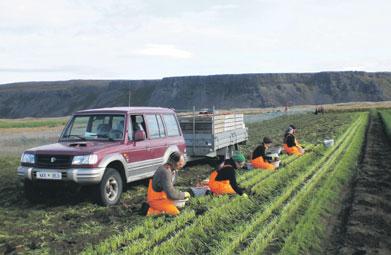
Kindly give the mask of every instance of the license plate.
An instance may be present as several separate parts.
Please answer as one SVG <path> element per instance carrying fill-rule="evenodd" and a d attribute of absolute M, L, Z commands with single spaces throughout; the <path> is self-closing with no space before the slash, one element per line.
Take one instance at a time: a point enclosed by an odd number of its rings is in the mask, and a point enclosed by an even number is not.
<path fill-rule="evenodd" d="M 36 178 L 39 179 L 48 179 L 57 180 L 61 180 L 62 176 L 61 177 L 61 173 L 55 172 L 37 172 L 36 174 Z"/>

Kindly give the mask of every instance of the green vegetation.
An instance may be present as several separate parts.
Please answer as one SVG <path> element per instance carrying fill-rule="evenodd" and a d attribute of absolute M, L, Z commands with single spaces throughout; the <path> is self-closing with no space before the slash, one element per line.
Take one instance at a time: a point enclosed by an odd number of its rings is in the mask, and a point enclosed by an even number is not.
<path fill-rule="evenodd" d="M 45 127 L 52 127 L 63 126 L 67 123 L 67 118 L 54 118 L 50 119 L 19 119 L 13 120 L 9 119 L 5 120 L 6 119 L 0 119 L 0 128 L 24 128 Z"/>
<path fill-rule="evenodd" d="M 322 115 L 307 114 L 281 117 L 271 120 L 249 125 L 249 143 L 241 148 L 248 155 L 265 135 L 271 136 L 276 144 L 280 144 L 283 132 L 289 124 L 295 124 L 298 128 L 298 137 L 301 143 L 306 144 L 306 153 L 303 157 L 283 156 L 283 166 L 275 172 L 257 170 L 247 171 L 243 170 L 238 173 L 239 184 L 251 195 L 248 199 L 238 196 L 208 196 L 191 199 L 189 204 L 178 217 L 144 217 L 137 214 L 141 203 L 145 200 L 146 188 L 143 182 L 130 185 L 125 193 L 120 205 L 108 208 L 99 207 L 92 203 L 87 195 L 83 196 L 66 193 L 61 190 L 54 193 L 40 203 L 32 205 L 25 200 L 21 191 L 22 186 L 16 178 L 16 168 L 20 157 L 0 157 L 0 164 L 3 168 L 0 172 L 0 252 L 17 247 L 24 253 L 77 253 L 81 251 L 85 254 L 185 254 L 235 254 L 239 253 L 256 254 L 262 251 L 266 253 L 276 253 L 290 243 L 291 234 L 296 231 L 296 223 L 300 222 L 309 214 L 308 210 L 314 206 L 312 201 L 316 201 L 320 190 L 330 190 L 337 181 L 341 186 L 346 179 L 339 179 L 345 169 L 350 173 L 354 168 L 345 168 L 346 164 L 341 166 L 360 146 L 356 140 L 362 134 L 367 118 L 366 113 L 334 113 Z M 183 171 L 179 176 L 179 186 L 193 185 L 196 179 L 203 179 L 209 175 L 212 166 L 200 164 Z M 335 138 L 335 146 L 325 149 L 321 143 L 324 138 Z M 313 248 L 301 243 L 299 251 L 305 251 Z M 319 214 L 311 213 L 311 217 L 316 221 Z M 321 232 L 315 232 L 313 236 L 321 236 Z"/>
<path fill-rule="evenodd" d="M 386 131 L 388 137 L 391 141 L 391 110 L 387 110 L 389 111 L 380 111 L 379 113 L 383 122 L 384 127 Z"/>
<path fill-rule="evenodd" d="M 222 254 L 259 254 L 270 248 L 276 237 L 287 235 L 286 226 L 298 219 L 305 213 L 306 205 L 315 198 L 311 196 L 332 177 L 335 170 L 335 164 L 348 155 L 353 140 L 365 126 L 367 119 L 366 114 L 355 114 L 358 119 L 351 124 L 346 124 L 350 127 L 337 133 L 342 133 L 334 147 L 327 149 L 320 145 L 313 147 L 311 151 L 291 162 L 276 172 L 266 172 L 258 170 L 244 172 L 239 178 L 246 188 L 253 195 L 248 199 L 236 196 L 232 197 L 226 196 L 214 198 L 195 198 L 189 207 L 184 210 L 183 215 L 193 215 L 184 227 L 171 228 L 172 221 L 165 223 L 151 235 L 146 228 L 142 238 L 123 239 L 121 244 L 115 243 L 119 236 L 115 236 L 107 240 L 103 244 L 87 249 L 85 254 L 104 254 L 111 253 L 138 254 L 142 253 L 153 254 L 205 254 L 209 253 Z M 178 217 L 178 222 L 183 220 Z M 158 239 L 152 238 L 159 235 Z M 202 199 L 202 203 L 197 201 Z M 211 206 L 216 204 L 221 206 Z M 194 211 L 195 215 L 190 213 Z"/>
<path fill-rule="evenodd" d="M 290 228 L 293 230 L 287 238 L 285 244 L 281 250 L 281 254 L 291 254 L 308 253 L 315 250 L 320 253 L 320 244 L 326 232 L 326 226 L 320 223 L 325 212 L 329 211 L 332 203 L 341 199 L 339 196 L 341 190 L 343 186 L 351 177 L 354 174 L 361 150 L 365 137 L 365 125 L 360 125 L 355 135 L 346 149 L 348 150 L 335 166 L 333 171 L 326 181 L 324 185 L 313 193 L 312 198 L 307 205 L 308 209 L 302 216 L 298 224 L 294 224 L 290 223 Z"/>

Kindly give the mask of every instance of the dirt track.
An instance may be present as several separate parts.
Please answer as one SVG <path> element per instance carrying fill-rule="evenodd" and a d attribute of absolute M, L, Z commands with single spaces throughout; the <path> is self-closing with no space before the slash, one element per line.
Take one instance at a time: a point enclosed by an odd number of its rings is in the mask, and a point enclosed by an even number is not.
<path fill-rule="evenodd" d="M 353 185 L 350 202 L 347 207 L 345 218 L 346 226 L 343 230 L 340 237 L 342 242 L 337 254 L 353 254 L 357 255 L 370 254 L 391 254 L 391 145 L 385 134 L 381 121 L 377 115 L 373 115 L 369 124 L 366 144 L 363 153 L 363 158 L 359 165 L 359 171 Z"/>

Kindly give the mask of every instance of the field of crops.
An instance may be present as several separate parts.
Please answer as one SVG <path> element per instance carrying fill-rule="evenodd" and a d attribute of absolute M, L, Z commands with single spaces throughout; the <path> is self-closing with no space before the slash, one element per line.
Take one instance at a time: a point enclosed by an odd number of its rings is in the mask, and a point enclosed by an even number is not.
<path fill-rule="evenodd" d="M 335 237 L 334 246 L 338 246 L 335 254 L 391 254 L 391 165 L 391 141 L 385 132 L 387 128 L 376 111 L 371 111 L 365 143 L 355 176 L 345 196 L 344 208 L 341 212 L 342 216 L 338 223 L 339 229 L 330 235 Z M 336 249 L 330 247 L 330 252 Z"/>
<path fill-rule="evenodd" d="M 316 145 L 302 157 L 292 161 L 277 172 L 267 172 L 255 170 L 244 173 L 240 176 L 240 184 L 251 194 L 250 198 L 224 196 L 220 197 L 204 197 L 193 199 L 190 206 L 182 212 L 180 216 L 174 219 L 155 218 L 149 218 L 142 224 L 86 250 L 84 254 L 107 254 L 111 253 L 138 254 L 144 253 L 151 254 L 235 254 L 288 253 L 297 254 L 301 252 L 316 249 L 322 239 L 323 227 L 318 223 L 324 210 L 328 210 L 328 203 L 337 198 L 338 190 L 350 175 L 358 158 L 364 138 L 364 133 L 367 121 L 367 114 L 358 114 L 357 118 L 339 138 L 332 148 L 326 149 L 321 145 Z"/>
<path fill-rule="evenodd" d="M 238 172 L 238 183 L 249 193 L 249 198 L 237 196 L 208 196 L 191 199 L 188 206 L 175 218 L 165 216 L 157 217 L 144 217 L 138 214 L 141 202 L 145 200 L 146 190 L 145 182 L 131 184 L 118 206 L 104 208 L 93 204 L 87 194 L 61 191 L 51 194 L 39 204 L 31 204 L 25 200 L 15 175 L 15 170 L 18 163 L 18 156 L 0 156 L 1 171 L 0 176 L 1 189 L 0 196 L 0 252 L 47 253 L 120 254 L 317 254 L 323 251 L 323 243 L 327 236 L 327 215 L 335 212 L 334 204 L 342 203 L 341 190 L 355 173 L 365 138 L 365 133 L 369 116 L 367 112 L 321 114 L 320 115 L 306 114 L 281 117 L 271 120 L 249 124 L 249 143 L 240 149 L 248 155 L 265 135 L 272 137 L 276 144 L 281 144 L 283 133 L 288 124 L 295 124 L 298 128 L 298 137 L 301 143 L 306 145 L 306 153 L 303 157 L 283 156 L 283 166 L 276 172 L 257 170 L 242 170 Z M 187 187 L 208 176 L 214 166 L 212 161 L 190 166 L 183 170 L 178 179 L 178 186 Z M 321 142 L 326 138 L 335 138 L 335 145 L 326 149 Z"/>

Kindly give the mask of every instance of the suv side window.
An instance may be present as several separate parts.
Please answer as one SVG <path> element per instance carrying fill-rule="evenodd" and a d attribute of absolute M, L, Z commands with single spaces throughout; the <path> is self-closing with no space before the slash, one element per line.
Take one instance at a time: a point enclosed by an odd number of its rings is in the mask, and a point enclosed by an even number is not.
<path fill-rule="evenodd" d="M 147 125 L 149 133 L 149 137 L 152 139 L 159 138 L 160 136 L 159 126 L 157 120 L 156 115 L 145 115 Z"/>
<path fill-rule="evenodd" d="M 162 119 L 160 115 L 156 115 L 158 121 L 159 129 L 160 137 L 164 137 L 166 136 L 164 127 Z"/>
<path fill-rule="evenodd" d="M 132 118 L 129 114 L 128 123 L 128 136 L 129 140 L 133 140 L 133 135 L 134 133 L 133 128 L 134 124 L 132 122 Z"/>
<path fill-rule="evenodd" d="M 177 121 L 174 115 L 172 114 L 164 114 L 163 117 L 164 121 L 166 125 L 167 131 L 167 135 L 170 136 L 179 136 L 180 134 L 180 133 Z"/>
<path fill-rule="evenodd" d="M 130 118 L 131 123 L 130 127 L 133 129 L 131 131 L 129 127 L 129 129 L 128 134 L 131 135 L 130 138 L 134 139 L 134 135 L 136 131 L 140 130 L 146 132 L 146 128 L 143 115 L 131 115 Z"/>

